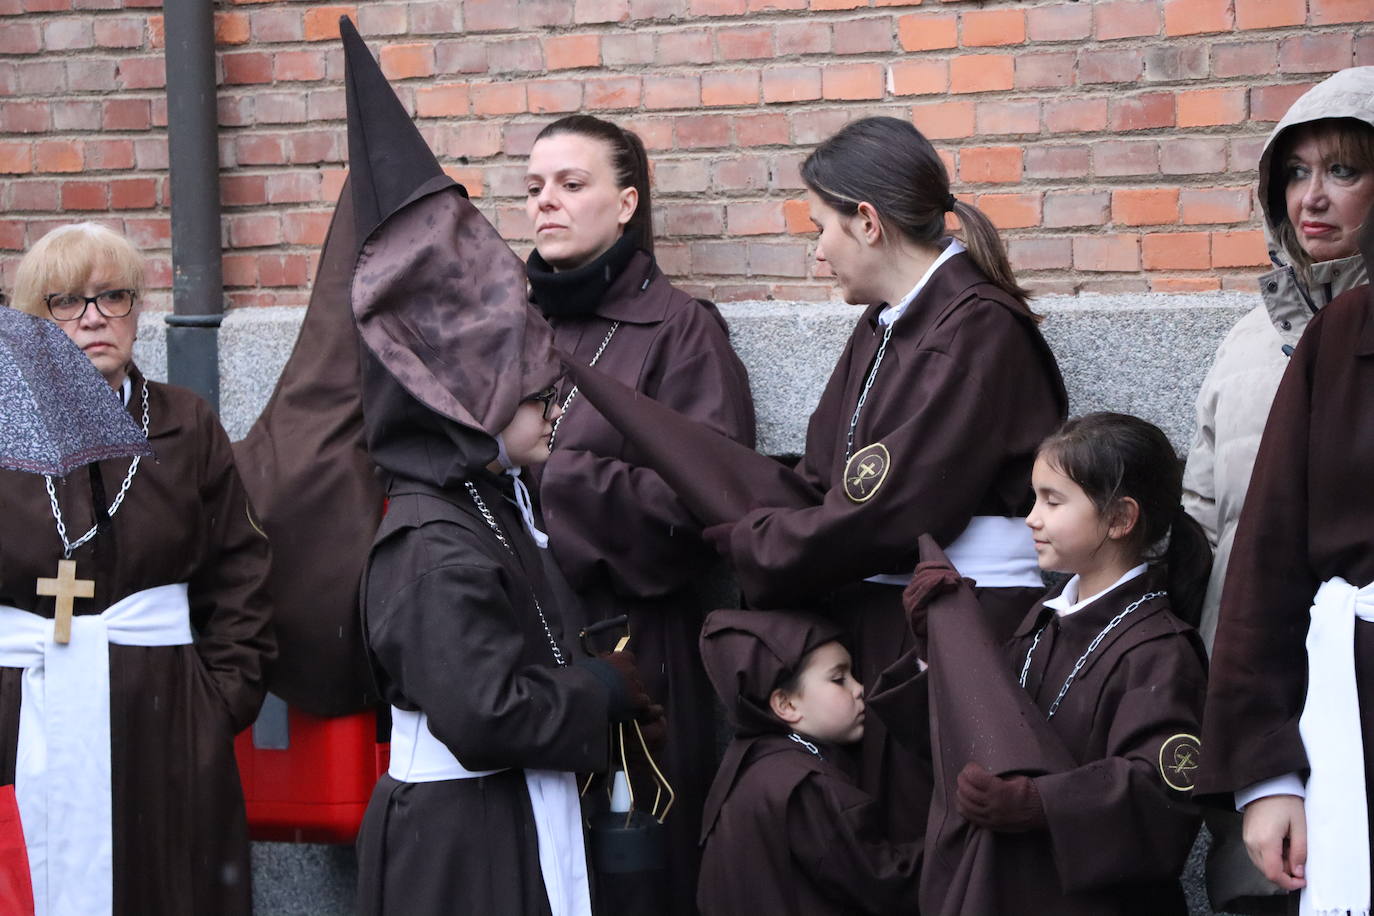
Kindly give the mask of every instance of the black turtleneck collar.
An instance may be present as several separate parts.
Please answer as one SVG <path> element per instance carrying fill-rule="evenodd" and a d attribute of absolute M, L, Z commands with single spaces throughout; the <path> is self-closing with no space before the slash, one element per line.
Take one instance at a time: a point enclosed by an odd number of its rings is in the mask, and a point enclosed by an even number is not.
<path fill-rule="evenodd" d="M 628 234 L 624 234 L 606 252 L 581 267 L 565 271 L 554 271 L 536 250 L 531 251 L 526 266 L 534 303 L 546 317 L 584 316 L 592 314 L 604 299 L 609 288 L 624 270 L 639 248 L 635 240 Z"/>

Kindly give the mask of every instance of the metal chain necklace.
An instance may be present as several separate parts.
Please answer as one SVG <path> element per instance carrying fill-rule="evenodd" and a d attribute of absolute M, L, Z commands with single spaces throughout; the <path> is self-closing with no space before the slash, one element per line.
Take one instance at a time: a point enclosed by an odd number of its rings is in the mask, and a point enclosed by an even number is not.
<path fill-rule="evenodd" d="M 794 732 L 790 732 L 787 737 L 792 741 L 800 745 L 815 756 L 822 757 L 818 747 L 813 743 L 803 738 L 798 734 Z"/>
<path fill-rule="evenodd" d="M 1167 591 L 1157 591 L 1148 593 L 1132 603 L 1112 619 L 1097 635 L 1076 662 L 1047 713 L 1047 719 L 1054 716 L 1074 680 L 1081 670 L 1089 657 L 1098 647 L 1104 638 L 1130 614 L 1147 601 L 1168 595 Z M 1047 621 L 1036 633 L 1026 655 L 1019 679 L 1020 687 L 1025 688 L 1033 654 L 1048 623 Z"/>
<path fill-rule="evenodd" d="M 560 426 L 567 413 L 569 406 L 578 393 L 578 386 L 574 385 L 568 394 L 561 406 L 560 416 L 554 421 L 549 440 L 549 447 L 551 452 Z M 590 368 L 595 366 L 620 325 L 620 321 L 613 321 L 611 326 L 588 365 Z"/>
<path fill-rule="evenodd" d="M 885 331 L 871 369 L 868 375 L 857 402 L 856 407 L 850 422 L 844 459 L 846 463 L 853 454 L 855 435 L 861 412 L 870 390 L 874 383 L 876 376 L 895 326 L 895 320 L 885 326 Z"/>
<path fill-rule="evenodd" d="M 471 481 L 464 481 L 465 486 L 472 500 L 484 519 L 495 535 L 501 545 L 519 562 L 519 557 L 504 535 L 499 525 Z M 556 641 L 531 583 L 530 590 L 534 605 L 557 665 L 561 667 L 568 665 Z"/>
<path fill-rule="evenodd" d="M 68 542 L 65 524 L 58 501 L 52 476 L 44 475 L 47 492 L 49 496 L 51 508 L 64 549 L 64 558 L 70 558 L 74 551 L 95 536 L 99 525 L 94 526 L 74 541 Z M 107 515 L 112 520 L 122 503 L 141 462 L 141 456 L 135 456 L 116 496 L 109 507 Z M 146 440 L 149 430 L 149 399 L 147 382 L 145 380 L 142 390 L 142 406 L 141 429 Z"/>

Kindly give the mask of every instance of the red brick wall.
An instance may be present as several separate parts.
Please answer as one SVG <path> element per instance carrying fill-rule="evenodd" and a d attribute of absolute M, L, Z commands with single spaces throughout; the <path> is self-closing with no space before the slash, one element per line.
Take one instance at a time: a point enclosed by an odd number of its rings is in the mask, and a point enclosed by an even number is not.
<path fill-rule="evenodd" d="M 686 284 L 716 298 L 827 299 L 832 288 L 815 263 L 796 168 L 808 149 L 851 118 L 878 113 L 910 118 L 940 146 L 961 197 L 976 201 L 1004 231 L 1022 278 L 1045 292 L 1246 289 L 1264 256 L 1253 192 L 1255 162 L 1264 136 L 1296 95 L 1337 68 L 1374 63 L 1374 4 L 1369 0 L 924 0 L 373 0 L 330 6 L 280 0 L 217 2 L 225 275 L 233 305 L 300 304 L 345 167 L 344 98 L 336 18 L 352 14 L 437 153 L 514 243 L 528 235 L 521 199 L 524 156 L 541 124 L 571 110 L 599 113 L 640 130 L 655 162 L 661 263 Z M 55 223 L 92 217 L 120 225 L 153 254 L 155 286 L 166 288 L 170 275 L 163 21 L 158 0 L 0 0 L 0 280 L 8 284 L 19 252 Z"/>

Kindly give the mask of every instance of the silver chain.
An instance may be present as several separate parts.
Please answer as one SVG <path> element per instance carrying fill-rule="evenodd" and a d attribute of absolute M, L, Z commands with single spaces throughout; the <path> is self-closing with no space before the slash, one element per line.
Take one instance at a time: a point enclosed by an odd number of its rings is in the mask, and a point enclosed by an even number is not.
<path fill-rule="evenodd" d="M 557 433 L 570 405 L 578 393 L 578 386 L 574 385 L 561 405 L 560 416 L 554 421 L 549 439 L 549 449 L 552 451 Z M 588 365 L 590 367 L 594 367 L 602 355 L 620 325 L 620 321 L 614 321 Z"/>
<path fill-rule="evenodd" d="M 874 383 L 876 376 L 895 326 L 895 320 L 887 325 L 880 346 L 875 356 L 873 365 L 862 389 L 849 426 L 844 459 L 847 463 L 853 452 L 855 435 L 860 414 L 870 390 Z"/>
<path fill-rule="evenodd" d="M 58 501 L 52 476 L 44 475 L 46 487 L 50 500 L 51 508 L 64 549 L 64 558 L 70 558 L 74 551 L 95 536 L 99 524 L 93 526 L 74 542 L 68 542 L 65 524 Z M 116 496 L 108 509 L 107 516 L 112 519 L 116 514 L 122 503 L 141 462 L 141 456 L 135 456 Z M 142 390 L 142 432 L 146 440 L 149 430 L 149 400 L 147 383 L 145 380 Z"/>
<path fill-rule="evenodd" d="M 1104 638 L 1130 614 L 1147 601 L 1168 595 L 1166 591 L 1157 591 L 1145 594 L 1113 618 L 1097 635 L 1076 662 L 1047 713 L 1047 718 L 1052 718 L 1055 714 L 1074 680 L 1081 670 L 1089 657 L 1098 647 Z M 1048 623 L 1047 621 L 1036 633 L 1026 655 L 1019 681 L 1021 688 L 1025 688 L 1033 654 Z"/>
<path fill-rule="evenodd" d="M 508 542 L 499 525 L 471 481 L 465 481 L 465 486 L 472 500 L 502 546 L 518 561 L 518 557 L 512 545 Z M 567 664 L 562 652 L 556 641 L 531 583 L 531 596 L 557 665 L 561 667 Z"/>
<path fill-rule="evenodd" d="M 813 743 L 803 738 L 795 732 L 792 732 L 787 735 L 790 740 L 802 746 L 812 754 L 818 757 L 822 756 L 817 746 Z"/>

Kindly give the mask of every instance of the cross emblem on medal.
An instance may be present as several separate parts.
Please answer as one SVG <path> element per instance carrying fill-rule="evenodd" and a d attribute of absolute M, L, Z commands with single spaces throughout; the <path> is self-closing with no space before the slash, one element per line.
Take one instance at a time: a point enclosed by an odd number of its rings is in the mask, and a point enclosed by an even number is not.
<path fill-rule="evenodd" d="M 94 580 L 76 579 L 76 561 L 63 559 L 59 561 L 56 578 L 37 578 L 36 593 L 41 596 L 52 596 L 56 598 L 56 604 L 54 628 L 54 641 L 61 644 L 69 644 L 71 637 L 71 624 L 74 599 L 78 597 L 85 598 L 94 598 Z"/>

